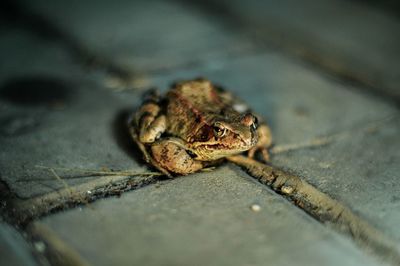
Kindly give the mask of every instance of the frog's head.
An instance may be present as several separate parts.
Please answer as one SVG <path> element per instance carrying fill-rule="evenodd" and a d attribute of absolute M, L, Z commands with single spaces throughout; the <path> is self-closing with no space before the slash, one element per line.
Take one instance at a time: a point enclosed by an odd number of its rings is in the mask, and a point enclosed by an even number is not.
<path fill-rule="evenodd" d="M 258 139 L 257 130 L 257 118 L 249 113 L 242 115 L 237 115 L 236 117 L 227 119 L 226 117 L 218 116 L 214 117 L 211 122 L 204 125 L 199 129 L 195 137 L 196 140 L 192 143 L 193 151 L 196 155 L 198 160 L 214 160 L 239 153 L 250 149 L 256 144 Z"/>

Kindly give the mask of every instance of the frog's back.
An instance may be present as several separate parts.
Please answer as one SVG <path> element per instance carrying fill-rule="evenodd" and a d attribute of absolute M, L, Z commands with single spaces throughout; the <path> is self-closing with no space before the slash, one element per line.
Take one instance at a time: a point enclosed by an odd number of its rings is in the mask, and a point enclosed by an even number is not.
<path fill-rule="evenodd" d="M 214 117 L 221 112 L 225 105 L 222 101 L 217 90 L 212 85 L 209 80 L 196 80 L 192 81 L 186 82 L 177 85 L 167 93 L 168 102 L 167 113 L 169 127 L 168 130 L 171 134 L 178 136 L 188 141 L 192 135 L 196 133 L 198 128 L 206 124 L 211 124 Z"/>

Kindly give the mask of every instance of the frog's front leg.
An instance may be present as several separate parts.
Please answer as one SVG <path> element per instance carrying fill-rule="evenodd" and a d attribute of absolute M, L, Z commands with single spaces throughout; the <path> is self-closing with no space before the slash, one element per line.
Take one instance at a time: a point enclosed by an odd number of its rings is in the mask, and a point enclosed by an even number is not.
<path fill-rule="evenodd" d="M 250 158 L 254 158 L 256 152 L 260 151 L 261 153 L 262 159 L 265 161 L 269 161 L 269 156 L 268 147 L 271 146 L 272 140 L 272 135 L 270 129 L 267 125 L 263 124 L 262 124 L 257 128 L 258 140 L 255 146 L 251 148 L 248 152 L 248 157 Z"/>
<path fill-rule="evenodd" d="M 128 122 L 128 126 L 132 137 L 142 152 L 146 161 L 147 162 L 152 164 L 162 172 L 168 176 L 171 177 L 168 171 L 166 171 L 161 167 L 159 167 L 156 161 L 155 162 L 147 148 L 148 144 L 150 144 L 154 142 L 161 137 L 162 133 L 165 133 L 167 123 L 165 115 L 161 115 L 161 108 L 159 104 L 160 100 L 157 91 L 152 91 L 148 93 L 144 100 L 145 103 L 138 109 Z"/>
<path fill-rule="evenodd" d="M 166 129 L 167 123 L 165 115 L 160 115 L 160 107 L 157 103 L 153 102 L 149 102 L 142 105 L 136 114 L 136 124 L 138 129 L 138 133 L 139 141 L 143 143 L 151 143 L 157 140 Z"/>
<path fill-rule="evenodd" d="M 204 167 L 203 162 L 193 159 L 188 152 L 183 141 L 179 139 L 175 138 L 166 138 L 155 142 L 151 145 L 151 149 L 153 160 L 159 165 L 154 165 L 158 168 L 160 167 L 166 171 L 184 175 L 198 171 Z"/>

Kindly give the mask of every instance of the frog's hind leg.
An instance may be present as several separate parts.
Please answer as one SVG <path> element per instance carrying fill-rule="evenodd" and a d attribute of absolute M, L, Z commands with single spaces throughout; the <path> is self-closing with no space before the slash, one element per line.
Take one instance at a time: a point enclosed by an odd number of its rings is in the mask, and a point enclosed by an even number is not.
<path fill-rule="evenodd" d="M 174 138 L 168 138 L 156 142 L 151 145 L 152 156 L 159 166 L 167 171 L 183 175 L 195 172 L 203 168 L 204 167 L 203 162 L 193 159 L 181 143 L 181 140 Z"/>

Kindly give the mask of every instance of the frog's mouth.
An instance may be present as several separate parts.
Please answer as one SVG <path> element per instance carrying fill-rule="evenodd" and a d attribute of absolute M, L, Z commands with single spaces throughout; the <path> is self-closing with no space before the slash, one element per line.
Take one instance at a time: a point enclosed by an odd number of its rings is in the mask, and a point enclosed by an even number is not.
<path fill-rule="evenodd" d="M 230 145 L 226 143 L 216 143 L 200 145 L 204 148 L 203 149 L 208 151 L 208 152 L 221 157 L 229 155 L 237 154 L 248 150 L 253 147 L 256 143 L 256 141 L 252 141 L 249 143 L 243 142 L 237 143 Z"/>
<path fill-rule="evenodd" d="M 250 146 L 246 145 L 240 146 L 233 146 L 221 144 L 220 143 L 218 144 L 207 144 L 202 147 L 204 147 L 209 150 L 214 150 L 219 151 L 217 150 L 230 151 L 237 151 L 239 152 L 244 151 L 249 149 L 254 145 Z"/>
<path fill-rule="evenodd" d="M 218 143 L 220 144 L 205 144 L 197 147 L 195 152 L 197 161 L 198 160 L 202 160 L 206 161 L 215 160 L 241 153 L 245 151 L 250 149 L 252 146 L 245 146 L 245 145 L 237 147 L 237 145 L 233 146 L 222 144 Z"/>
<path fill-rule="evenodd" d="M 258 140 L 258 135 L 251 131 L 247 138 L 242 138 L 240 134 L 229 134 L 222 138 L 218 138 L 214 137 L 210 140 L 205 142 L 198 142 L 193 145 L 191 150 L 195 154 L 198 160 L 214 160 L 233 155 L 239 154 L 252 148 L 256 144 Z"/>
<path fill-rule="evenodd" d="M 224 152 L 229 154 L 238 153 L 248 150 L 254 146 L 257 142 L 258 140 L 257 135 L 252 134 L 252 138 L 247 140 L 241 139 L 239 139 L 238 135 L 234 135 L 233 137 L 230 137 L 224 141 L 219 141 L 215 140 L 211 142 L 201 144 L 201 146 L 205 149 L 213 152 L 224 151 Z"/>

